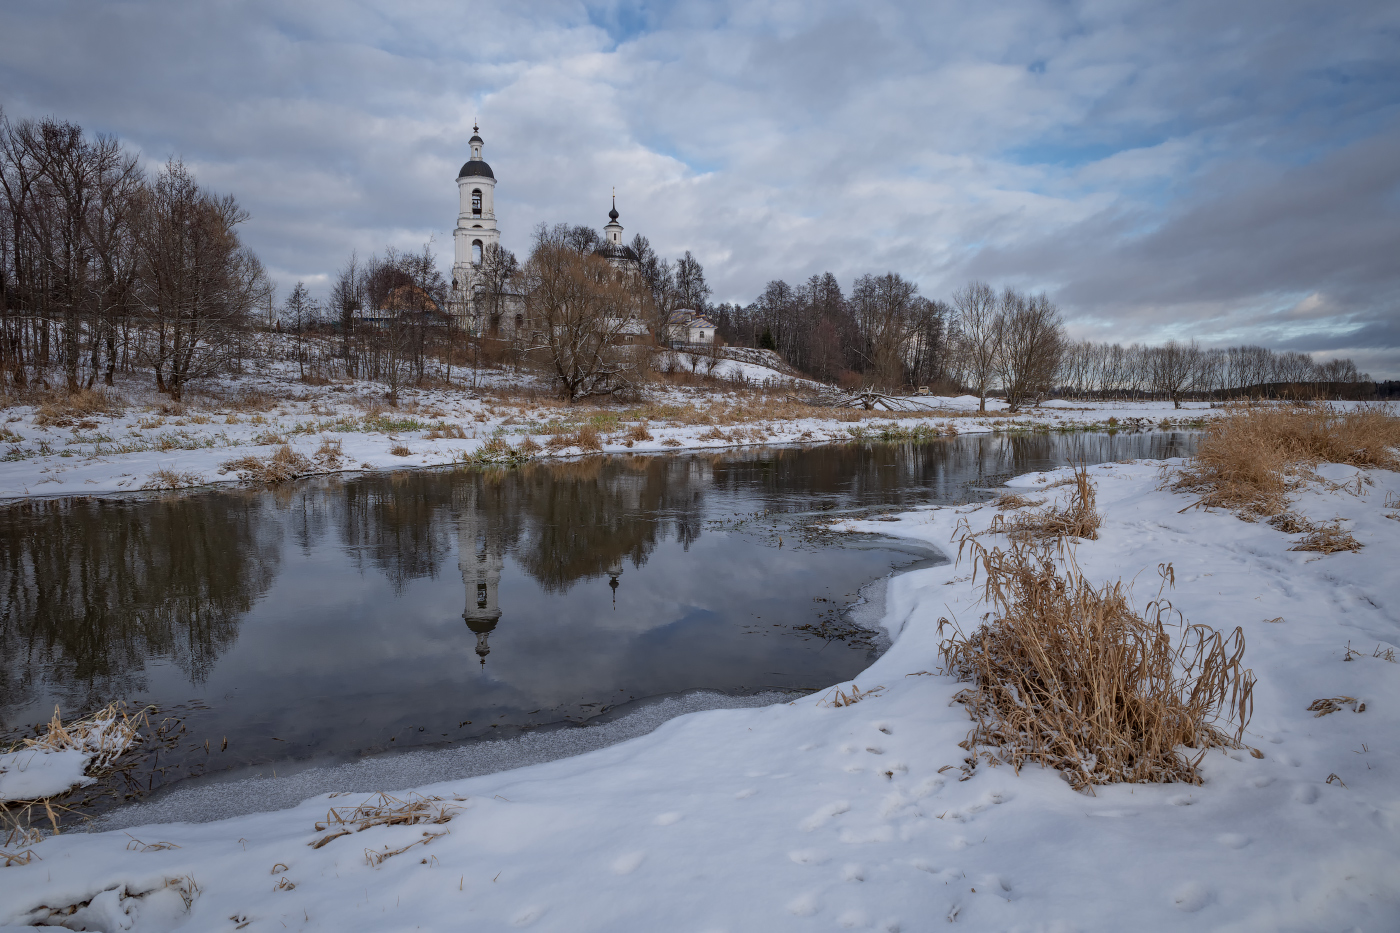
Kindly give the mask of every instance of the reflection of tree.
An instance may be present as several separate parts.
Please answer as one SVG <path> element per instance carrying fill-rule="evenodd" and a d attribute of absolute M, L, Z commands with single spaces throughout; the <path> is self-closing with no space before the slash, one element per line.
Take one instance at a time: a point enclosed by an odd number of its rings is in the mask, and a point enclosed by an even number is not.
<path fill-rule="evenodd" d="M 519 559 L 524 568 L 549 591 L 562 591 L 579 579 L 600 577 L 626 560 L 641 567 L 660 539 L 683 531 L 688 542 L 698 535 L 698 513 L 709 470 L 695 473 L 695 461 L 658 458 L 620 460 L 598 457 L 566 464 L 533 466 L 520 472 L 521 502 L 525 516 Z"/>
<path fill-rule="evenodd" d="M 412 579 L 436 576 L 451 547 L 448 525 L 443 520 L 452 501 L 452 484 L 438 473 L 403 472 L 384 477 L 367 478 L 345 483 L 343 490 L 341 523 L 344 545 L 360 560 L 367 558 L 383 571 L 398 592 Z"/>
<path fill-rule="evenodd" d="M 0 528 L 0 703 L 18 705 L 49 677 L 82 704 L 82 690 L 94 697 L 129 691 L 137 684 L 147 656 L 169 657 L 195 684 L 203 681 L 215 660 L 236 639 L 238 619 L 269 586 L 280 558 L 280 547 L 266 520 L 265 496 L 227 494 L 117 501 L 29 502 L 7 508 Z"/>

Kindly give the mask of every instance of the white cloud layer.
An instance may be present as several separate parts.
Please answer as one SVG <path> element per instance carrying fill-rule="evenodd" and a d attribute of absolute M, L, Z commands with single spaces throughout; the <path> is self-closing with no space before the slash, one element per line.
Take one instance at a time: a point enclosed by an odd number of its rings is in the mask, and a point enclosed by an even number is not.
<path fill-rule="evenodd" d="M 1400 377 L 1400 6 L 1388 2 L 982 3 L 538 3 L 506 5 L 455 2 L 178 4 L 151 2 L 92 4 L 59 1 L 0 9 L 0 102 L 12 117 L 52 114 L 123 138 L 154 162 L 179 154 L 209 187 L 236 194 L 253 215 L 244 233 L 286 290 L 297 278 L 320 284 L 351 252 L 416 247 L 431 238 L 446 262 L 456 207 L 455 176 L 477 117 L 499 182 L 496 202 L 506 245 L 523 253 L 538 221 L 602 224 L 614 184 L 627 233 L 644 232 L 664 256 L 691 250 L 702 259 L 719 300 L 750 301 L 769 279 L 898 270 L 939 298 L 972 277 L 1051 292 L 1080 335 L 1123 341 L 1194 337 L 1208 343 L 1256 342 L 1323 353 L 1352 352 L 1377 376 Z"/>

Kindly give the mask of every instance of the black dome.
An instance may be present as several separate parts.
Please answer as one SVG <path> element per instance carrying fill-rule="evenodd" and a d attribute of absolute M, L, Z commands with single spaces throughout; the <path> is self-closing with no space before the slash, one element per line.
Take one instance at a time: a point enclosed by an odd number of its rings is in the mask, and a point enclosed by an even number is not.
<path fill-rule="evenodd" d="M 639 262 L 639 258 L 636 252 L 629 246 L 622 244 L 615 244 L 605 241 L 595 249 L 595 254 L 611 260 L 627 260 L 633 262 Z"/>
<path fill-rule="evenodd" d="M 494 175 L 491 168 L 485 161 L 477 160 L 468 160 L 462 167 L 457 178 L 472 177 L 477 176 L 490 178 L 494 180 Z"/>

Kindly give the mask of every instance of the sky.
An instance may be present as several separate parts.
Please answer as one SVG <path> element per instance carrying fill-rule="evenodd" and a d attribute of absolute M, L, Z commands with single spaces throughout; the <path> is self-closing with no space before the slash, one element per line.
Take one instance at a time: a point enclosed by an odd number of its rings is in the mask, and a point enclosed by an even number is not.
<path fill-rule="evenodd" d="M 846 288 L 860 274 L 896 271 L 939 300 L 973 279 L 1050 294 L 1075 337 L 1124 342 L 1193 339 L 1208 347 L 1248 343 L 1352 359 L 1377 378 L 1400 378 L 1400 5 L 1391 0 L 1187 2 L 754 2 L 357 2 L 18 2 L 0 6 L 0 105 L 11 119 L 52 115 L 123 139 L 153 168 L 177 155 L 208 189 L 234 194 L 251 215 L 242 232 L 285 294 L 301 279 L 317 294 L 350 255 L 432 246 L 448 270 L 458 203 L 455 180 L 477 120 L 498 182 L 495 203 L 504 245 L 523 257 L 538 222 L 604 224 L 614 186 L 626 237 L 642 232 L 664 257 L 690 251 L 703 262 L 716 301 L 751 302 L 769 281 L 832 271 Z"/>

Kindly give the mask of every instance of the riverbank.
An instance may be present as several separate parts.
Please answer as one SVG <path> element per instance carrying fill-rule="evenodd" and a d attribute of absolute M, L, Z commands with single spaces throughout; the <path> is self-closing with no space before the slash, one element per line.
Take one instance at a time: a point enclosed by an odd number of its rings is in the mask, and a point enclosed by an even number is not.
<path fill-rule="evenodd" d="M 1400 537 L 1400 475 L 1331 465 L 1295 500 L 1293 513 L 1320 523 L 1340 516 L 1362 549 L 1330 553 L 1293 550 L 1300 537 L 1223 512 L 1188 508 L 1196 498 L 1161 488 L 1158 464 L 1137 462 L 1092 468 L 1103 520 L 1098 539 L 1077 545 L 1078 564 L 1092 580 L 1135 580 L 1138 608 L 1158 592 L 1158 564 L 1173 565 L 1176 585 L 1165 594 L 1190 623 L 1244 631 L 1247 664 L 1257 676 L 1247 749 L 1211 750 L 1199 765 L 1204 784 L 1117 784 L 1078 794 L 1053 770 L 979 766 L 963 777 L 970 719 L 953 697 L 964 685 L 940 673 L 940 616 L 973 624 L 982 612 L 968 563 L 923 568 L 892 578 L 885 619 L 894 646 L 842 692 L 863 699 L 837 707 L 835 690 L 764 709 L 711 711 L 671 720 L 649 735 L 582 756 L 394 793 L 399 802 L 431 798 L 418 812 L 439 822 L 406 822 L 336 835 L 363 798 L 320 796 L 287 810 L 203 824 L 165 824 L 111 833 L 58 836 L 34 845 L 31 863 L 0 869 L 0 923 L 30 923 L 44 911 L 76 904 L 112 929 L 433 929 L 464 921 L 480 929 L 601 930 L 661 929 L 796 930 L 837 927 L 909 931 L 958 922 L 976 929 L 1391 929 L 1400 921 L 1400 754 L 1387 739 L 1400 723 L 1400 667 L 1385 655 L 1400 644 L 1400 589 L 1390 568 Z M 833 528 L 915 538 L 947 551 L 959 520 L 982 532 L 999 512 L 986 506 L 914 510 L 893 521 L 834 523 Z M 1013 480 L 1018 491 L 1063 495 L 1052 474 Z M 1337 697 L 1339 711 L 1317 717 L 1315 700 Z"/>
<path fill-rule="evenodd" d="M 595 453 L 639 453 L 728 448 L 759 444 L 813 444 L 862 438 L 893 439 L 994 432 L 1167 429 L 1198 426 L 1221 412 L 1204 403 L 1189 403 L 1179 410 L 1168 403 L 1085 403 L 1057 400 L 1010 415 L 996 399 L 980 414 L 975 397 L 929 398 L 931 411 L 911 414 L 816 408 L 791 399 L 812 389 L 779 372 L 745 363 L 742 382 L 711 380 L 693 386 L 654 384 L 634 403 L 565 405 L 534 377 L 498 371 L 477 375 L 475 385 L 403 390 L 396 406 L 387 404 L 382 385 L 363 381 L 310 386 L 297 380 L 295 364 L 272 361 L 258 374 L 213 380 L 177 404 L 134 377 L 70 401 L 35 399 L 0 410 L 0 499 L 104 494 L 274 480 L 337 472 L 386 471 L 460 464 L 508 464 L 530 459 L 566 458 Z"/>

